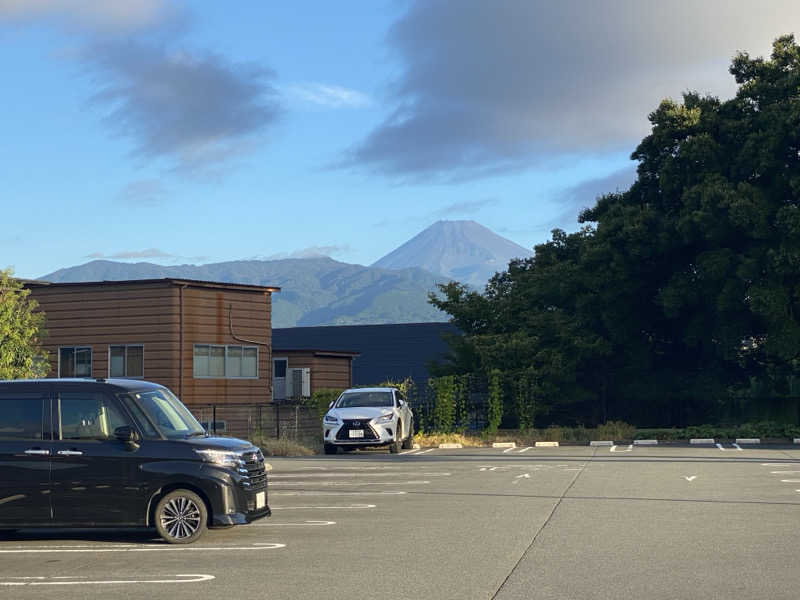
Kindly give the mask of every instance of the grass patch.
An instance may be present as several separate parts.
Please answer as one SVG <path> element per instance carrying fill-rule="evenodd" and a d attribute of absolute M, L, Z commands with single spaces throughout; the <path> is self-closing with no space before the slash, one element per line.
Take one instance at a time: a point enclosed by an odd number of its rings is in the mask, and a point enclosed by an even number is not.
<path fill-rule="evenodd" d="M 277 456 L 286 457 L 309 456 L 321 453 L 321 443 L 310 440 L 302 440 L 298 441 L 283 437 L 279 438 L 253 438 L 252 443 L 261 448 L 262 452 L 265 456 Z"/>
<path fill-rule="evenodd" d="M 414 437 L 414 443 L 424 447 L 434 447 L 444 443 L 459 443 L 466 447 L 473 447 L 486 445 L 480 436 L 466 435 L 458 433 L 417 433 Z"/>

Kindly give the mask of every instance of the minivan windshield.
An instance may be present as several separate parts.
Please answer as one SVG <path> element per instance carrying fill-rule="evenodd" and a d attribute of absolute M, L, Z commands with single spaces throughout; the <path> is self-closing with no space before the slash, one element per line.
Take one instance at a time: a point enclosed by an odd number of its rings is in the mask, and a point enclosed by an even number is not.
<path fill-rule="evenodd" d="M 370 392 L 349 392 L 342 395 L 336 403 L 336 408 L 367 407 L 393 407 L 393 399 L 391 391 L 382 391 L 378 392 L 372 391 Z"/>
<path fill-rule="evenodd" d="M 205 430 L 178 398 L 166 389 L 159 389 L 150 391 L 135 392 L 131 394 L 162 435 L 170 439 L 178 439 L 206 435 Z"/>

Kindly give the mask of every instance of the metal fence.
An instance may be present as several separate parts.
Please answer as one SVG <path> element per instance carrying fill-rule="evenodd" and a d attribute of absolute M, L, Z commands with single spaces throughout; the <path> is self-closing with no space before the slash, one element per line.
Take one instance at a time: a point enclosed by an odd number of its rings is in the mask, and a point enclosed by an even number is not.
<path fill-rule="evenodd" d="M 210 433 L 247 439 L 256 437 L 269 438 L 285 438 L 295 440 L 321 435 L 321 420 L 317 413 L 298 403 L 288 402 L 287 403 L 239 404 L 210 404 L 188 406 L 193 414 Z"/>

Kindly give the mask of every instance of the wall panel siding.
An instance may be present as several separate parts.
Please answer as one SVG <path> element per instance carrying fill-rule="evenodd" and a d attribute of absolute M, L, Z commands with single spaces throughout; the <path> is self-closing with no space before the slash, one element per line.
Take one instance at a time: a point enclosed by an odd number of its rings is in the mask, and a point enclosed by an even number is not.
<path fill-rule="evenodd" d="M 143 360 L 144 378 L 165 385 L 181 396 L 187 404 L 231 404 L 271 402 L 271 295 L 263 289 L 229 289 L 222 284 L 196 285 L 178 280 L 157 280 L 146 282 L 108 282 L 94 285 L 78 284 L 30 285 L 31 295 L 45 312 L 48 335 L 43 346 L 49 352 L 51 377 L 58 376 L 58 349 L 64 346 L 88 346 L 92 348 L 92 377 L 107 377 L 109 345 L 140 344 L 144 346 Z M 193 344 L 254 345 L 258 347 L 258 379 L 195 379 L 193 375 Z M 228 311 L 232 310 L 233 333 Z M 236 340 L 233 335 L 248 341 Z"/>
<path fill-rule="evenodd" d="M 182 350 L 183 362 L 183 399 L 188 404 L 207 404 L 260 403 L 271 402 L 271 359 L 270 294 L 262 292 L 197 288 L 188 288 L 183 291 L 183 308 L 184 342 Z M 258 379 L 195 378 L 193 368 L 194 344 L 238 345 L 258 347 Z"/>
<path fill-rule="evenodd" d="M 75 286 L 31 287 L 31 295 L 45 312 L 47 335 L 44 346 L 48 352 L 51 366 L 49 376 L 58 376 L 58 348 L 66 346 L 88 346 L 92 348 L 92 377 L 108 377 L 108 357 L 109 345 L 140 344 L 144 346 L 143 359 L 144 378 L 172 387 L 176 383 L 175 364 L 178 353 L 177 333 L 179 313 L 176 288 L 165 281 L 153 284 L 114 286 L 114 284 L 91 286 Z"/>

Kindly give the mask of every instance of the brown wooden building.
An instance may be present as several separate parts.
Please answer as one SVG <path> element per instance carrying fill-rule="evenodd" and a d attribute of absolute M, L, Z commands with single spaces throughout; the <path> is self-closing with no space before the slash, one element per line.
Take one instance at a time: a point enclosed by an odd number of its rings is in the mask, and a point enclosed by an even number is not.
<path fill-rule="evenodd" d="M 268 403 L 272 401 L 271 294 L 280 288 L 167 278 L 163 279 L 77 283 L 27 282 L 27 286 L 45 314 L 48 334 L 44 345 L 51 357 L 51 377 L 115 377 L 140 378 L 160 383 L 170 388 L 188 405 Z"/>
<path fill-rule="evenodd" d="M 276 401 L 299 396 L 308 396 L 320 389 L 346 389 L 353 386 L 353 360 L 359 356 L 359 352 L 349 351 L 306 349 L 284 349 L 274 348 L 273 353 L 273 396 Z"/>

